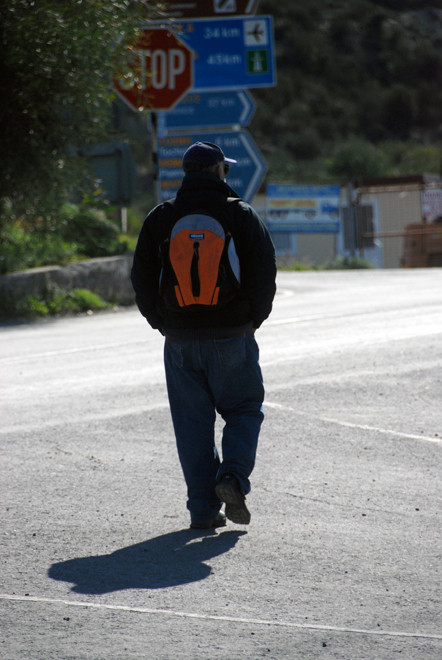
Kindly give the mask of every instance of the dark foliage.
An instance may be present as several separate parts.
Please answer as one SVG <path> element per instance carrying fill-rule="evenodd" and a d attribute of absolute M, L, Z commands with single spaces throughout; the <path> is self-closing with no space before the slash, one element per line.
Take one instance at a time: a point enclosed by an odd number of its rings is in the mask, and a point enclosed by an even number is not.
<path fill-rule="evenodd" d="M 431 2 L 356 0 L 309 0 L 286 3 L 275 3 L 271 0 L 261 0 L 258 13 L 274 16 L 278 83 L 276 90 L 270 88 L 253 92 L 259 107 L 251 127 L 268 157 L 283 152 L 296 160 L 311 160 L 321 154 L 331 153 L 344 141 L 357 137 L 375 145 L 389 141 L 410 141 L 414 144 L 436 144 L 442 140 L 442 7 L 438 0 Z"/>

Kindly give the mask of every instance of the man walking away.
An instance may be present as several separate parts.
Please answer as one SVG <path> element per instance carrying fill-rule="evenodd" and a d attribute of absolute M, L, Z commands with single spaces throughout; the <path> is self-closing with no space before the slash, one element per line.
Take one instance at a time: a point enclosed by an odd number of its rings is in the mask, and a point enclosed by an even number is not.
<path fill-rule="evenodd" d="M 249 478 L 254 467 L 259 433 L 263 417 L 262 407 L 264 392 L 258 349 L 254 334 L 271 312 L 275 290 L 276 269 L 274 247 L 267 229 L 253 208 L 239 198 L 226 182 L 230 167 L 237 161 L 225 157 L 219 146 L 208 142 L 197 142 L 188 148 L 183 157 L 184 178 L 175 199 L 159 204 L 149 213 L 140 233 L 134 257 L 131 277 L 139 310 L 153 328 L 165 335 L 164 358 L 168 394 L 178 453 L 187 487 L 191 528 L 204 529 L 226 526 L 226 517 L 237 524 L 248 524 L 251 518 L 245 499 L 250 490 Z M 215 444 L 215 427 L 216 411 L 224 420 L 221 457 Z M 225 516 L 221 511 L 222 502 L 226 503 Z"/>

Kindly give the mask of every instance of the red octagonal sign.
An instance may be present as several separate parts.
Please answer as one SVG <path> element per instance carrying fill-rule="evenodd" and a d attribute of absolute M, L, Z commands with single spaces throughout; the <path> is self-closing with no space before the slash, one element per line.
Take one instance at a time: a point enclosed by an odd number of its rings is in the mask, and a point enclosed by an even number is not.
<path fill-rule="evenodd" d="M 193 87 L 193 51 L 174 34 L 165 29 L 146 28 L 142 32 L 141 36 L 133 49 L 133 58 L 129 63 L 127 72 L 119 75 L 114 81 L 115 88 L 121 97 L 135 110 L 149 109 L 154 110 L 169 110 Z"/>

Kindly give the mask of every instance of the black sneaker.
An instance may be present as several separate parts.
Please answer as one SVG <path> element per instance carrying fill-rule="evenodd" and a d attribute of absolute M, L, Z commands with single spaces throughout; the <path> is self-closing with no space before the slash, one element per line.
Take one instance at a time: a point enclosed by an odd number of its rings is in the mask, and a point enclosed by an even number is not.
<path fill-rule="evenodd" d="M 215 489 L 217 495 L 220 500 L 226 503 L 225 512 L 228 519 L 237 524 L 249 524 L 251 519 L 251 515 L 246 506 L 245 501 L 245 497 L 241 492 L 237 478 L 233 475 L 229 474 L 225 474 L 216 486 Z"/>
<path fill-rule="evenodd" d="M 202 522 L 191 522 L 190 528 L 195 529 L 208 529 L 226 526 L 226 517 L 223 512 L 219 512 L 213 520 Z"/>

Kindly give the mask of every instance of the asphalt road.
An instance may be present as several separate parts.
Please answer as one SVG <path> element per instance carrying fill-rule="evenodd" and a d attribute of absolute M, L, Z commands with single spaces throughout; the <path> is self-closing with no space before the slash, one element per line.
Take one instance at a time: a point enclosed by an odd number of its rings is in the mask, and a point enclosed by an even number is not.
<path fill-rule="evenodd" d="M 266 388 L 265 418 L 248 504 L 253 517 L 249 528 L 232 524 L 217 533 L 189 531 L 185 489 L 175 451 L 164 380 L 161 336 L 151 331 L 135 309 L 42 323 L 0 326 L 1 452 L 1 615 L 0 658 L 8 660 L 118 660 L 135 659 L 237 660 L 310 658 L 439 660 L 442 656 L 441 556 L 442 348 L 442 269 L 414 270 L 280 273 L 273 315 L 257 333 Z"/>

